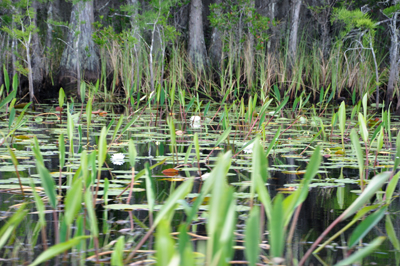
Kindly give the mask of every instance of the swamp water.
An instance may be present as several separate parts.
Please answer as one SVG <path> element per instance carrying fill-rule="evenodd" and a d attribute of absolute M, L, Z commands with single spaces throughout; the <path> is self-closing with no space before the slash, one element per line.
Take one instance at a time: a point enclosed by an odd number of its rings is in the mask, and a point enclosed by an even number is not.
<path fill-rule="evenodd" d="M 107 126 L 115 119 L 108 133 L 108 154 L 101 173 L 101 182 L 96 213 L 100 234 L 100 247 L 105 247 L 122 235 L 128 236 L 125 249 L 133 248 L 145 234 L 149 226 L 148 206 L 144 176 L 135 181 L 130 206 L 126 206 L 129 190 L 123 191 L 131 181 L 131 169 L 128 158 L 128 140 L 133 139 L 137 152 L 135 168 L 136 175 L 145 167 L 145 163 L 155 167 L 151 170 L 156 200 L 155 215 L 173 190 L 189 177 L 196 177 L 192 190 L 185 201 L 190 205 L 197 196 L 203 184 L 202 178 L 214 167 L 218 154 L 230 150 L 234 156 L 227 178 L 228 183 L 234 188 L 237 201 L 236 245 L 243 246 L 244 224 L 248 218 L 252 162 L 251 145 L 236 155 L 241 148 L 258 133 L 261 137 L 262 144 L 266 149 L 280 126 L 281 134 L 269 155 L 269 176 L 267 188 L 272 198 L 279 193 L 288 194 L 293 192 L 301 179 L 314 148 L 319 144 L 324 159 L 316 176 L 313 180 L 307 199 L 303 204 L 295 229 L 290 249 L 286 249 L 286 255 L 300 259 L 314 241 L 360 194 L 359 175 L 356 156 L 348 139 L 343 154 L 340 133 L 338 127 L 330 129 L 331 117 L 316 119 L 311 112 L 304 114 L 301 119 L 290 118 L 290 111 L 286 110 L 271 119 L 264 132 L 260 130 L 247 136 L 252 123 L 236 120 L 236 115 L 230 113 L 228 120 L 232 128 L 227 138 L 214 150 L 216 142 L 224 134 L 222 123 L 212 119 L 217 112 L 210 110 L 201 122 L 191 122 L 189 113 L 185 122 L 181 120 L 177 109 L 175 122 L 177 153 L 170 153 L 170 131 L 165 119 L 156 119 L 157 111 L 148 109 L 124 119 L 120 129 L 135 118 L 135 122 L 116 140 L 110 145 L 118 119 L 121 115 L 114 112 L 114 105 L 94 106 L 93 110 L 100 108 L 108 113 L 94 114 L 88 133 L 86 127 L 86 115 L 82 115 L 80 122 L 74 122 L 73 141 L 75 154 L 67 153 L 66 162 L 61 174 L 63 184 L 61 193 L 64 197 L 80 164 L 80 152 L 86 149 L 88 153 L 97 148 L 96 144 L 103 126 Z M 58 137 L 62 132 L 67 136 L 66 115 L 64 111 L 62 125 L 54 114 L 38 115 L 44 113 L 53 113 L 54 107 L 43 105 L 26 115 L 29 119 L 15 134 L 14 139 L 8 139 L 0 148 L 0 228 L 18 208 L 22 202 L 27 202 L 28 214 L 16 230 L 14 239 L 0 250 L 0 265 L 19 265 L 31 263 L 43 250 L 41 237 L 35 237 L 35 228 L 39 220 L 33 198 L 28 188 L 32 180 L 47 206 L 46 229 L 49 246 L 54 245 L 56 230 L 62 231 L 62 226 L 55 224 L 54 216 L 46 202 L 46 195 L 42 189 L 32 150 L 33 136 L 37 137 L 46 167 L 58 185 L 59 171 Z M 310 265 L 332 265 L 344 258 L 347 252 L 346 244 L 352 228 L 336 239 L 311 259 Z M 363 260 L 363 265 L 400 265 L 400 254 L 387 238 L 380 247 Z M 391 145 L 387 142 L 378 156 L 378 166 L 369 168 L 369 176 L 392 168 L 395 151 L 395 136 Z M 201 237 L 206 234 L 206 217 L 200 213 L 195 225 L 191 227 L 194 251 L 205 253 L 205 240 Z M 390 217 L 396 233 L 400 234 L 399 200 L 397 190 L 387 213 Z M 85 255 L 70 252 L 65 265 L 82 265 L 82 259 L 93 255 L 93 243 L 89 243 Z M 387 236 L 384 218 L 364 238 L 363 242 L 368 243 L 377 236 Z M 19 182 L 6 145 L 12 146 L 19 163 L 18 169 L 22 184 L 27 191 L 25 197 L 21 195 Z M 172 221 L 172 231 L 176 232 L 180 223 L 185 220 L 184 203 L 178 207 Z M 201 159 L 198 167 L 192 135 L 198 132 Z M 261 255 L 268 255 L 267 228 L 265 224 Z M 237 246 L 233 260 L 238 261 L 246 260 L 242 249 Z M 154 238 L 150 237 L 140 250 L 154 250 Z M 152 261 L 153 253 L 136 255 L 135 259 Z M 50 265 L 62 265 L 64 254 L 52 259 Z M 391 126 L 394 133 L 400 128 L 400 121 L 393 119 Z M 105 204 L 103 190 L 105 177 L 109 182 Z M 333 228 L 332 235 L 348 223 L 349 219 Z M 347 120 L 347 134 L 358 122 Z M 8 121 L 2 121 L 0 125 L 3 132 L 8 132 Z M 111 157 L 121 153 L 126 156 L 113 163 Z M 208 209 L 207 198 L 199 210 L 204 211 Z M 74 120 L 79 118 L 79 108 L 74 108 Z M 376 159 L 373 148 L 370 152 L 370 160 Z M 110 254 L 100 257 L 109 262 Z M 322 125 L 324 133 L 316 136 Z M 114 250 L 111 245 L 101 251 Z M 95 264 L 89 261 L 83 261 L 85 265 Z M 59 204 L 64 204 L 61 197 Z M 65 146 L 68 151 L 68 141 Z"/>

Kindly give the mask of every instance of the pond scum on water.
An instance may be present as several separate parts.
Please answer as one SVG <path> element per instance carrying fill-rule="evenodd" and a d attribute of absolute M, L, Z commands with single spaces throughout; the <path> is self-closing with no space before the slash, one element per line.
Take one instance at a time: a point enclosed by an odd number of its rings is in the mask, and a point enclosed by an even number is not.
<path fill-rule="evenodd" d="M 115 112 L 113 104 L 92 105 L 93 97 L 90 93 L 82 109 L 72 102 L 65 103 L 65 95 L 61 89 L 58 106 L 40 105 L 31 110 L 29 105 L 17 106 L 13 96 L 2 100 L 0 183 L 0 259 L 2 265 L 85 265 L 98 264 L 109 265 L 243 265 L 350 265 L 356 263 L 364 265 L 398 265 L 400 260 L 398 197 L 397 183 L 400 175 L 396 170 L 400 163 L 400 136 L 395 134 L 400 124 L 385 111 L 378 117 L 368 109 L 365 98 L 353 107 L 346 107 L 344 101 L 337 110 L 322 105 L 306 109 L 301 104 L 293 109 L 285 108 L 287 98 L 278 103 L 270 99 L 259 108 L 250 98 L 248 106 L 235 102 L 220 108 L 194 100 L 173 109 L 174 113 L 155 108 L 150 97 L 133 112 L 128 108 L 121 113 Z"/>

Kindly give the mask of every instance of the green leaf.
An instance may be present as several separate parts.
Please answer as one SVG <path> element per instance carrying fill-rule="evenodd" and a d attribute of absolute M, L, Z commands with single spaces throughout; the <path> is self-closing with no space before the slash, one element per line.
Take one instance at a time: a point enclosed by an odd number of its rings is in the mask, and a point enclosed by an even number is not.
<path fill-rule="evenodd" d="M 0 108 L 2 108 L 2 107 L 10 102 L 11 102 L 11 100 L 15 98 L 14 93 L 15 95 L 14 91 L 11 93 L 5 98 L 0 102 Z"/>
<path fill-rule="evenodd" d="M 364 153 L 362 149 L 360 144 L 358 135 L 355 130 L 354 127 L 351 131 L 350 135 L 351 141 L 355 149 L 358 163 L 360 177 L 362 178 L 364 174 Z M 362 181 L 363 183 L 363 180 Z"/>
<path fill-rule="evenodd" d="M 73 146 L 74 148 L 73 142 L 74 124 L 74 122 L 71 114 L 69 110 L 69 106 L 67 106 L 67 134 L 70 144 L 69 151 L 71 154 L 73 158 L 74 154 L 74 151 Z"/>
<path fill-rule="evenodd" d="M 396 250 L 400 251 L 400 244 L 399 240 L 396 235 L 396 232 L 394 228 L 391 220 L 390 215 L 387 214 L 386 216 L 385 223 L 386 232 L 390 241 Z"/>
<path fill-rule="evenodd" d="M 372 214 L 370 215 L 359 224 L 354 230 L 348 242 L 348 248 L 352 248 L 375 226 L 383 217 L 388 206 L 384 206 Z"/>
<path fill-rule="evenodd" d="M 393 194 L 397 186 L 400 175 L 400 172 L 397 173 L 397 174 L 393 176 L 393 177 L 390 181 L 387 187 L 386 192 L 386 203 L 389 205 L 392 199 Z"/>
<path fill-rule="evenodd" d="M 89 100 L 87 104 L 86 105 L 86 114 L 87 126 L 87 130 L 89 133 L 91 123 L 92 111 L 92 103 L 93 99 L 91 98 L 89 98 Z"/>
<path fill-rule="evenodd" d="M 249 217 L 246 222 L 245 237 L 245 252 L 246 258 L 250 265 L 255 266 L 258 261 L 259 256 L 260 252 L 260 248 L 259 245 L 261 241 L 260 232 L 260 212 L 259 207 L 254 207 L 251 211 Z"/>
<path fill-rule="evenodd" d="M 82 181 L 81 179 L 77 179 L 72 186 L 68 191 L 65 200 L 65 221 L 68 226 L 72 224 L 75 219 L 81 208 L 82 202 Z"/>
<path fill-rule="evenodd" d="M 13 151 L 8 145 L 7 147 L 8 151 L 12 161 L 13 165 L 17 168 L 18 163 L 19 164 L 14 152 Z"/>
<path fill-rule="evenodd" d="M 281 127 L 282 126 L 279 126 L 275 134 L 268 147 L 266 153 L 266 155 L 267 157 L 274 146 L 280 135 Z"/>
<path fill-rule="evenodd" d="M 135 164 L 137 153 L 135 146 L 135 145 L 132 139 L 130 139 L 128 144 L 129 150 L 129 161 L 132 169 L 133 168 L 135 167 Z"/>
<path fill-rule="evenodd" d="M 101 171 L 101 169 L 105 161 L 105 160 L 107 153 L 107 141 L 106 143 L 107 132 L 106 127 L 103 127 L 101 131 L 100 136 L 98 143 L 98 171 Z"/>
<path fill-rule="evenodd" d="M 376 149 L 377 147 L 376 153 L 379 153 L 381 150 L 383 146 L 384 136 L 384 129 L 380 124 L 380 127 L 379 134 L 377 138 Z"/>
<path fill-rule="evenodd" d="M 206 115 L 209 109 L 211 102 L 209 101 L 205 107 L 203 114 L 204 117 L 206 117 Z"/>
<path fill-rule="evenodd" d="M 350 265 L 361 260 L 363 258 L 371 253 L 382 244 L 382 242 L 387 238 L 383 237 L 377 237 L 370 243 L 365 247 L 359 250 L 347 258 L 334 265 L 335 266 L 343 266 Z"/>
<path fill-rule="evenodd" d="M 49 199 L 50 204 L 54 210 L 57 208 L 57 199 L 55 182 L 49 171 L 45 167 L 37 158 L 36 164 L 38 173 L 41 181 L 42 187 L 44 188 L 45 192 Z"/>
<path fill-rule="evenodd" d="M 13 214 L 1 228 L 0 231 L 0 251 L 2 248 L 6 243 L 10 236 L 14 230 L 21 222 L 24 219 L 28 212 L 28 210 L 25 210 L 25 204 L 22 204 L 20 208 Z"/>
<path fill-rule="evenodd" d="M 225 177 L 228 171 L 230 165 L 231 157 L 231 152 L 227 152 L 219 158 L 218 157 L 217 163 L 213 170 L 211 171 L 210 175 L 205 181 L 200 192 L 200 193 L 194 202 L 192 206 L 190 215 L 188 215 L 187 219 L 187 223 L 190 224 L 195 216 L 198 212 L 199 206 L 203 203 L 204 199 L 214 186 L 215 180 L 221 177 Z"/>
<path fill-rule="evenodd" d="M 136 116 L 135 119 L 133 119 L 125 125 L 125 126 L 121 131 L 120 135 L 124 134 L 131 126 L 135 123 L 139 116 Z"/>
<path fill-rule="evenodd" d="M 147 161 L 145 164 L 146 176 L 145 174 L 146 186 L 146 190 L 147 200 L 150 214 L 151 212 L 152 214 L 154 209 L 155 203 L 155 193 L 154 184 L 151 176 L 151 172 L 149 168 L 149 164 Z"/>
<path fill-rule="evenodd" d="M 32 178 L 30 178 L 30 187 L 31 185 L 33 196 L 34 194 L 35 205 L 38 212 L 39 220 L 39 224 L 41 228 L 45 226 L 46 225 L 45 214 L 45 206 L 42 200 L 36 191 L 34 183 Z"/>
<path fill-rule="evenodd" d="M 216 142 L 214 146 L 216 147 L 222 143 L 229 135 L 231 131 L 231 127 L 230 127 L 226 129 Z"/>
<path fill-rule="evenodd" d="M 274 258 L 282 258 L 285 244 L 284 216 L 283 207 L 283 194 L 278 194 L 274 200 L 271 214 L 274 219 L 268 220 L 269 237 L 270 251 L 270 255 Z"/>
<path fill-rule="evenodd" d="M 157 226 L 158 223 L 165 217 L 170 213 L 170 211 L 174 210 L 176 204 L 177 204 L 178 200 L 183 199 L 191 190 L 193 183 L 194 179 L 190 178 L 181 184 L 168 198 L 165 202 L 161 210 L 159 211 L 153 224 L 153 226 Z"/>
<path fill-rule="evenodd" d="M 86 91 L 86 83 L 82 80 L 81 79 L 80 90 L 81 102 L 83 103 L 85 101 Z"/>
<path fill-rule="evenodd" d="M 185 112 L 188 112 L 192 106 L 194 102 L 196 99 L 194 96 L 188 104 L 186 108 Z"/>
<path fill-rule="evenodd" d="M 184 223 L 179 226 L 179 235 L 178 250 L 180 257 L 180 266 L 193 265 L 195 265 L 195 260 L 194 262 L 195 257 L 193 255 L 192 244 L 190 243 L 190 239 L 187 233 L 187 225 L 188 224 Z"/>
<path fill-rule="evenodd" d="M 274 113 L 273 116 L 277 113 L 285 106 L 289 99 L 289 97 L 285 97 L 282 103 L 276 108 Z"/>
<path fill-rule="evenodd" d="M 59 136 L 58 143 L 59 141 L 59 167 L 61 170 L 64 166 L 65 162 L 65 148 L 64 135 L 62 132 Z"/>
<path fill-rule="evenodd" d="M 384 172 L 373 177 L 368 184 L 368 185 L 364 190 L 357 198 L 342 214 L 341 221 L 345 220 L 346 219 L 355 213 L 360 209 L 361 209 L 363 205 L 367 203 L 370 199 L 382 186 L 388 180 L 390 176 L 390 172 Z"/>
<path fill-rule="evenodd" d="M 365 118 L 360 112 L 358 115 L 359 126 L 361 135 L 361 136 L 365 144 L 366 146 L 368 142 L 368 131 Z"/>
<path fill-rule="evenodd" d="M 393 172 L 397 170 L 400 163 L 400 131 L 399 131 L 396 138 L 396 154 L 394 162 Z M 390 127 L 389 130 L 388 134 L 390 134 Z"/>
<path fill-rule="evenodd" d="M 111 142 L 114 142 L 116 135 L 123 122 L 123 120 L 124 116 L 122 115 L 121 115 L 115 128 L 114 127 L 114 131 Z"/>
<path fill-rule="evenodd" d="M 60 88 L 59 93 L 59 106 L 61 109 L 64 104 L 65 96 L 65 94 L 63 88 Z"/>
<path fill-rule="evenodd" d="M 87 189 L 85 195 L 84 194 L 85 207 L 88 214 L 89 227 L 91 232 L 94 237 L 98 237 L 99 233 L 97 218 L 93 207 L 93 202 L 91 193 L 89 189 Z"/>
<path fill-rule="evenodd" d="M 365 93 L 362 99 L 363 110 L 364 114 L 364 117 L 366 120 L 367 116 L 367 105 L 368 97 L 368 93 Z"/>
<path fill-rule="evenodd" d="M 250 195 L 250 199 L 252 203 L 254 197 L 257 185 L 258 185 L 257 180 L 261 179 L 263 183 L 265 183 L 268 177 L 268 163 L 267 158 L 263 150 L 263 147 L 261 146 L 259 137 L 257 137 L 253 145 L 252 166 L 251 180 Z"/>
<path fill-rule="evenodd" d="M 340 132 L 341 132 L 342 142 L 343 142 L 345 128 L 346 120 L 346 115 L 345 102 L 343 101 L 340 106 L 338 112 L 338 116 Z"/>
<path fill-rule="evenodd" d="M 194 141 L 193 139 L 194 143 L 196 152 L 197 160 L 199 163 L 200 161 L 200 153 L 199 142 L 198 135 L 197 131 L 194 135 Z"/>
<path fill-rule="evenodd" d="M 10 82 L 8 72 L 6 67 L 3 63 L 3 65 L 4 81 L 7 93 L 8 95 L 10 87 Z"/>
<path fill-rule="evenodd" d="M 8 125 L 9 123 L 8 127 L 10 131 L 13 122 L 14 122 L 16 111 L 14 107 L 12 107 L 9 114 L 9 118 Z"/>
<path fill-rule="evenodd" d="M 305 200 L 308 194 L 308 187 L 314 177 L 317 173 L 321 163 L 321 156 L 320 152 L 321 148 L 317 146 L 314 151 L 306 168 L 306 172 L 301 183 L 301 190 L 300 188 L 301 194 L 300 192 L 299 198 L 296 205 L 297 206 Z"/>
<path fill-rule="evenodd" d="M 111 265 L 114 266 L 124 266 L 123 259 L 125 244 L 125 240 L 124 236 L 120 236 L 118 239 L 116 244 L 115 245 L 113 252 L 111 256 Z"/>
<path fill-rule="evenodd" d="M 14 96 L 15 97 L 16 97 L 16 93 L 18 89 L 18 84 L 19 84 L 18 80 L 18 76 L 16 73 L 13 77 L 13 81 L 12 85 Z"/>
<path fill-rule="evenodd" d="M 162 266 L 169 265 L 170 262 L 175 253 L 175 242 L 172 237 L 171 235 L 171 231 L 169 222 L 165 219 L 161 219 L 157 227 L 157 232 L 155 244 L 156 250 L 157 263 L 156 265 Z"/>
<path fill-rule="evenodd" d="M 58 255 L 63 253 L 68 250 L 76 246 L 80 243 L 81 240 L 89 238 L 89 236 L 80 236 L 69 240 L 69 241 L 55 245 L 49 248 L 38 256 L 34 262 L 29 265 L 29 266 L 33 266 L 38 265 L 45 262 Z"/>

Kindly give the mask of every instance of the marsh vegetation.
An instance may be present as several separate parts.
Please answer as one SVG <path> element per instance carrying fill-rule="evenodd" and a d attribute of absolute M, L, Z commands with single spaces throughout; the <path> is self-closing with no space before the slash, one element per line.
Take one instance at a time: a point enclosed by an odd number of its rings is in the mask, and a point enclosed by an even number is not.
<path fill-rule="evenodd" d="M 0 263 L 12 265 L 62 265 L 147 265 L 320 265 L 400 265 L 398 188 L 400 156 L 398 70 L 400 45 L 398 31 L 399 1 L 348 1 L 332 0 L 310 1 L 266 1 L 265 6 L 254 0 L 219 1 L 143 1 L 137 0 L 119 1 L 20 1 L 0 2 L 0 58 L 2 66 L 0 76 Z"/>

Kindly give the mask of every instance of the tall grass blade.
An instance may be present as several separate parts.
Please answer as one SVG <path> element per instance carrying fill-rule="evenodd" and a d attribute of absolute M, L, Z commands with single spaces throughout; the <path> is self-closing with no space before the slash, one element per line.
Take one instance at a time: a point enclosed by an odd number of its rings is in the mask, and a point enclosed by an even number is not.
<path fill-rule="evenodd" d="M 123 258 L 125 246 L 124 236 L 120 236 L 118 239 L 116 244 L 115 245 L 113 252 L 111 256 L 111 265 L 114 266 L 122 266 L 124 265 L 123 260 Z"/>
<path fill-rule="evenodd" d="M 114 131 L 111 142 L 115 142 L 114 141 L 116 137 L 117 133 L 119 130 L 123 122 L 124 117 L 125 116 L 121 115 L 115 128 L 114 127 Z"/>
<path fill-rule="evenodd" d="M 271 214 L 273 218 L 270 220 L 268 220 L 269 237 L 270 249 L 270 253 L 273 258 L 282 258 L 285 245 L 284 215 L 283 206 L 283 198 L 282 194 L 278 194 L 274 200 Z"/>
<path fill-rule="evenodd" d="M 370 181 L 368 185 L 364 190 L 358 197 L 342 214 L 341 221 L 342 221 L 348 218 L 362 208 L 363 205 L 367 203 L 370 199 L 382 186 L 390 177 L 390 172 L 384 172 L 382 173 L 377 175 L 373 177 Z"/>
<path fill-rule="evenodd" d="M 211 190 L 213 187 L 216 180 L 217 179 L 221 177 L 225 177 L 228 171 L 230 165 L 231 157 L 231 153 L 230 151 L 221 156 L 217 161 L 217 163 L 213 170 L 211 171 L 210 175 L 205 181 L 203 185 L 200 193 L 194 202 L 192 206 L 190 215 L 188 215 L 187 219 L 187 223 L 190 224 L 198 212 L 198 210 L 200 206 L 203 202 L 206 196 Z"/>
<path fill-rule="evenodd" d="M 360 113 L 359 112 L 358 117 L 360 132 L 361 136 L 366 146 L 368 143 L 368 131 L 366 121 L 364 116 Z"/>
<path fill-rule="evenodd" d="M 363 220 L 354 230 L 348 242 L 348 248 L 352 248 L 375 226 L 383 217 L 384 216 L 388 206 L 384 206 Z"/>
<path fill-rule="evenodd" d="M 249 261 L 249 265 L 255 266 L 258 261 L 259 256 L 260 252 L 260 248 L 259 245 L 261 241 L 260 232 L 260 212 L 259 207 L 254 207 L 251 211 L 249 217 L 246 222 L 245 237 L 245 253 L 247 261 Z"/>
<path fill-rule="evenodd" d="M 104 164 L 107 153 L 107 141 L 106 143 L 107 132 L 106 127 L 103 127 L 101 131 L 100 136 L 98 143 L 98 171 L 100 172 L 103 165 Z"/>
<path fill-rule="evenodd" d="M 45 168 L 43 164 L 37 160 L 36 164 L 38 173 L 41 181 L 42 187 L 44 188 L 45 192 L 49 199 L 49 202 L 53 209 L 56 209 L 57 205 L 57 201 L 56 188 L 55 182 L 49 171 Z"/>
<path fill-rule="evenodd" d="M 161 209 L 158 213 L 154 221 L 153 226 L 157 226 L 160 221 L 174 209 L 178 201 L 179 200 L 184 198 L 190 191 L 193 185 L 194 178 L 190 178 L 181 184 L 168 198 L 165 202 Z"/>
<path fill-rule="evenodd" d="M 169 264 L 173 257 L 175 253 L 175 242 L 171 236 L 171 232 L 170 225 L 167 219 L 162 219 L 159 223 L 157 227 L 156 243 L 155 244 L 157 261 L 156 265 L 162 266 L 169 265 Z"/>
<path fill-rule="evenodd" d="M 395 190 L 397 187 L 398 181 L 400 176 L 400 172 L 397 173 L 397 174 L 393 176 L 393 177 L 390 181 L 386 189 L 386 194 L 385 192 L 386 200 L 386 204 L 390 204 L 391 201 Z"/>
<path fill-rule="evenodd" d="M 7 221 L 1 228 L 0 231 L 0 250 L 4 246 L 7 241 L 16 227 L 20 224 L 27 214 L 29 210 L 25 210 L 25 204 L 23 204 Z"/>
<path fill-rule="evenodd" d="M 199 143 L 198 134 L 197 131 L 194 135 L 194 141 L 193 139 L 195 146 L 197 160 L 199 163 L 200 159 L 200 152 Z"/>
<path fill-rule="evenodd" d="M 396 138 L 396 153 L 395 157 L 396 155 L 394 162 L 393 173 L 397 170 L 399 165 L 400 165 L 400 131 L 399 131 Z M 390 129 L 389 130 L 390 132 Z"/>
<path fill-rule="evenodd" d="M 214 145 L 216 147 L 222 143 L 229 135 L 231 131 L 232 128 L 230 127 L 226 129 L 223 133 L 218 139 Z"/>
<path fill-rule="evenodd" d="M 386 232 L 390 241 L 395 249 L 398 251 L 400 251 L 400 242 L 397 236 L 396 237 L 396 232 L 395 230 L 389 214 L 387 214 L 385 220 L 385 224 Z"/>
<path fill-rule="evenodd" d="M 155 199 L 155 193 L 154 184 L 151 176 L 151 172 L 149 168 L 149 164 L 147 161 L 145 164 L 146 176 L 145 174 L 146 186 L 146 191 L 147 199 L 149 210 L 150 215 L 152 215 L 154 209 L 156 197 Z"/>
<path fill-rule="evenodd" d="M 334 265 L 335 266 L 341 266 L 352 265 L 353 263 L 361 261 L 362 259 L 371 253 L 377 248 L 381 245 L 386 238 L 384 237 L 377 237 L 365 247 L 359 250 L 347 258 Z"/>
<path fill-rule="evenodd" d="M 354 127 L 351 131 L 350 135 L 351 141 L 355 150 L 358 163 L 360 178 L 362 183 L 361 184 L 362 188 L 364 186 L 363 182 L 364 172 L 364 153 L 362 149 L 359 141 L 359 137 L 355 130 L 354 131 Z"/>
<path fill-rule="evenodd" d="M 266 156 L 270 156 L 269 155 L 272 149 L 275 145 L 275 144 L 278 139 L 280 135 L 281 130 L 281 126 L 279 126 L 275 134 L 268 147 L 266 152 Z"/>
<path fill-rule="evenodd" d="M 51 247 L 39 255 L 34 262 L 29 265 L 30 266 L 35 266 L 48 261 L 52 258 L 64 252 L 69 250 L 74 247 L 80 244 L 81 240 L 89 238 L 89 236 L 80 236 L 69 240 L 66 242 L 55 245 Z"/>
<path fill-rule="evenodd" d="M 3 65 L 4 81 L 7 93 L 7 94 L 9 93 L 10 85 L 9 75 L 7 69 L 5 65 L 3 63 Z"/>
<path fill-rule="evenodd" d="M 65 98 L 66 98 L 65 93 L 63 89 L 64 88 L 60 88 L 59 93 L 59 107 L 62 108 L 64 104 Z"/>
<path fill-rule="evenodd" d="M 92 236 L 97 237 L 98 237 L 99 233 L 97 218 L 94 210 L 92 196 L 90 190 L 86 190 L 85 194 L 84 195 L 84 199 L 86 211 L 88 215 L 88 222 L 89 226 Z"/>
<path fill-rule="evenodd" d="M 65 200 L 65 211 L 64 215 L 66 224 L 69 226 L 72 224 L 75 219 L 81 208 L 82 202 L 82 181 L 81 179 L 77 179 L 72 186 L 68 191 Z"/>
<path fill-rule="evenodd" d="M 342 140 L 343 152 L 345 151 L 344 146 L 344 135 L 346 120 L 346 113 L 345 102 L 343 101 L 340 106 L 338 112 L 338 114 L 339 126 Z"/>
<path fill-rule="evenodd" d="M 65 162 L 65 144 L 64 135 L 62 132 L 59 136 L 58 143 L 59 141 L 59 167 L 61 170 L 64 166 Z"/>
<path fill-rule="evenodd" d="M 137 153 L 135 146 L 135 145 L 132 139 L 130 139 L 128 144 L 129 154 L 129 161 L 132 169 L 133 168 L 135 167 L 135 164 Z"/>

